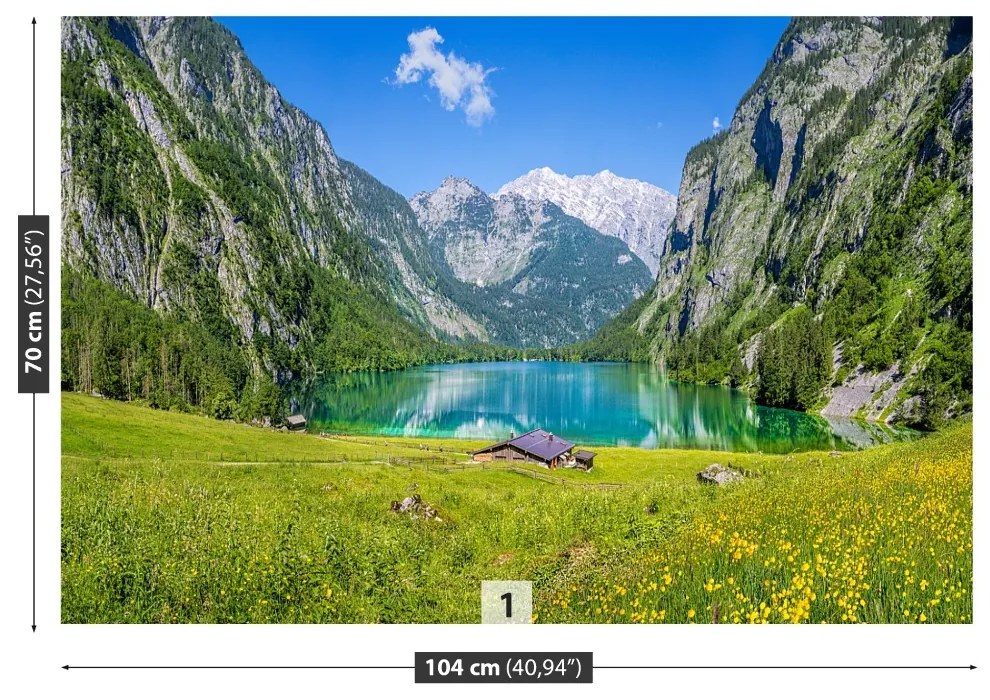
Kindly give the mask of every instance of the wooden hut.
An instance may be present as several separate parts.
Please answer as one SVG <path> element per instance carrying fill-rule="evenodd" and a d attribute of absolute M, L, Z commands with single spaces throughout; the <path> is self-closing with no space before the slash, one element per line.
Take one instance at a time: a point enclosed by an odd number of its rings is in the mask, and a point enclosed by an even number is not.
<path fill-rule="evenodd" d="M 524 434 L 483 448 L 473 453 L 474 460 L 482 462 L 487 461 L 509 461 L 534 463 L 549 468 L 555 468 L 566 464 L 569 451 L 575 444 L 540 429 L 537 429 Z"/>
<path fill-rule="evenodd" d="M 286 427 L 291 431 L 298 431 L 305 430 L 307 423 L 306 419 L 302 414 L 290 415 L 286 420 Z"/>
<path fill-rule="evenodd" d="M 586 471 L 591 471 L 594 465 L 594 460 L 596 453 L 586 450 L 579 450 L 573 454 L 573 456 L 575 463 L 575 468 L 582 469 Z"/>

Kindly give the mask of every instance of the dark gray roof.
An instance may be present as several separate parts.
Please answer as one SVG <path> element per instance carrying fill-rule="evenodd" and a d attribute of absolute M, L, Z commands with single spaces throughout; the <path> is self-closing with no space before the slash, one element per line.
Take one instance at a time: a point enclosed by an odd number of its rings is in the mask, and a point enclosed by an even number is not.
<path fill-rule="evenodd" d="M 536 429 L 522 435 L 487 446 L 476 451 L 472 454 L 477 454 L 497 449 L 507 444 L 547 461 L 554 459 L 573 447 L 574 443 L 560 438 L 540 429 Z"/>
<path fill-rule="evenodd" d="M 540 429 L 536 429 L 513 439 L 509 440 L 509 444 L 537 457 L 549 461 L 568 451 L 573 447 L 574 443 L 553 435 Z"/>
<path fill-rule="evenodd" d="M 304 424 L 306 423 L 306 419 L 303 415 L 298 414 L 290 416 L 286 419 L 286 423 L 290 425 Z"/>
<path fill-rule="evenodd" d="M 590 459 L 596 456 L 596 453 L 586 450 L 579 450 L 573 454 L 574 458 L 580 460 L 585 460 Z"/>
<path fill-rule="evenodd" d="M 475 455 L 477 454 L 497 449 L 507 444 L 510 440 L 504 440 L 490 445 L 489 445 L 474 451 L 471 453 Z"/>

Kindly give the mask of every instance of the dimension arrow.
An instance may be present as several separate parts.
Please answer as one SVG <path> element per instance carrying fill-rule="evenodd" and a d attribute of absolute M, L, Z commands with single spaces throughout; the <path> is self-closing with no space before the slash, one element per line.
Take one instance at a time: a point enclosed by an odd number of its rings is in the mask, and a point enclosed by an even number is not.
<path fill-rule="evenodd" d="M 32 632 L 36 632 L 36 554 L 37 550 L 36 541 L 36 427 L 36 394 L 32 394 L 32 626 Z"/>
<path fill-rule="evenodd" d="M 976 665 L 771 665 L 714 665 L 656 666 L 596 666 L 594 670 L 976 670 Z M 67 664 L 60 667 L 65 670 L 258 670 L 385 670 L 398 669 L 412 670 L 415 666 L 317 665 L 99 665 L 75 666 Z"/>
<path fill-rule="evenodd" d="M 74 666 L 67 664 L 60 667 L 66 670 L 76 669 L 81 670 L 383 670 L 398 669 L 413 670 L 415 666 L 372 666 L 354 665 L 350 666 L 312 665 L 152 665 Z"/>
<path fill-rule="evenodd" d="M 957 666 L 947 665 L 693 665 L 675 666 L 671 665 L 663 666 L 599 666 L 595 665 L 594 670 L 628 670 L 632 669 L 647 670 L 976 670 L 976 665 L 961 665 Z"/>
<path fill-rule="evenodd" d="M 36 18 L 32 18 L 32 214 L 36 214 Z"/>
<path fill-rule="evenodd" d="M 36 394 L 32 392 L 32 626 L 32 633 L 36 632 L 36 584 L 37 580 L 36 565 L 36 554 L 37 550 L 36 539 L 37 524 L 36 508 Z M 32 17 L 32 24 L 32 215 L 36 215 L 36 18 Z"/>

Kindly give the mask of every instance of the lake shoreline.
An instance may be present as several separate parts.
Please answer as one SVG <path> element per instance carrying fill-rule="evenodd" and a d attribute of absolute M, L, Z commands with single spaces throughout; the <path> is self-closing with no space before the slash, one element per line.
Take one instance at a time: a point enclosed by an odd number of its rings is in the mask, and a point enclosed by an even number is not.
<path fill-rule="evenodd" d="M 844 387 L 829 387 L 816 408 L 802 409 L 777 407 L 759 403 L 755 398 L 751 382 L 735 386 L 728 381 L 716 382 L 691 381 L 668 375 L 661 365 L 652 361 L 617 359 L 604 360 L 575 358 L 562 353 L 562 348 L 549 348 L 541 350 L 549 355 L 535 358 L 517 358 L 508 353 L 503 356 L 495 355 L 493 359 L 452 359 L 444 362 L 430 361 L 412 364 L 395 369 L 361 370 L 334 372 L 320 370 L 311 375 L 295 378 L 281 388 L 311 384 L 329 376 L 345 376 L 364 373 L 385 375 L 432 367 L 452 367 L 476 364 L 482 365 L 510 362 L 541 363 L 559 363 L 579 365 L 639 365 L 655 369 L 665 374 L 667 382 L 686 386 L 709 387 L 720 387 L 745 394 L 757 406 L 767 409 L 785 410 L 826 419 L 848 419 L 861 423 L 882 426 L 897 430 L 907 430 L 922 434 L 930 432 L 901 420 L 894 420 L 895 414 L 885 412 L 883 419 L 871 418 L 861 410 L 851 413 L 828 411 L 833 399 L 833 392 Z M 520 349 L 519 352 L 533 351 L 540 352 L 535 349 Z"/>
<path fill-rule="evenodd" d="M 335 374 L 289 388 L 291 413 L 305 416 L 310 431 L 353 435 L 471 438 L 495 442 L 539 428 L 586 446 L 634 446 L 650 449 L 669 447 L 783 453 L 814 450 L 853 449 L 913 437 L 913 432 L 881 424 L 871 425 L 858 421 L 757 405 L 747 393 L 733 387 L 683 382 L 669 378 L 656 364 L 606 361 L 566 362 L 550 360 L 511 361 L 432 364 L 399 371 Z"/>
<path fill-rule="evenodd" d="M 158 412 L 170 415 L 185 416 L 195 420 L 205 420 L 212 424 L 244 427 L 273 435 L 309 438 L 357 444 L 388 449 L 393 448 L 410 449 L 422 446 L 424 452 L 434 452 L 439 455 L 457 455 L 468 456 L 472 451 L 498 441 L 497 437 L 488 438 L 404 435 L 388 435 L 370 432 L 331 432 L 310 430 L 290 431 L 284 426 L 267 425 L 257 421 L 245 421 L 233 419 L 219 419 L 205 413 L 168 409 L 156 408 L 141 400 L 124 401 L 80 392 L 61 391 L 60 397 L 70 397 L 129 408 Z M 787 452 L 770 452 L 697 447 L 660 447 L 646 448 L 633 445 L 591 443 L 586 441 L 575 441 L 575 449 L 590 447 L 598 451 L 626 451 L 648 455 L 665 455 L 709 453 L 715 455 L 743 455 L 780 457 L 792 454 L 808 455 L 829 453 L 827 449 L 794 450 Z M 837 450 L 843 453 L 854 453 L 868 448 Z M 918 432 L 918 439 L 934 434 Z"/>

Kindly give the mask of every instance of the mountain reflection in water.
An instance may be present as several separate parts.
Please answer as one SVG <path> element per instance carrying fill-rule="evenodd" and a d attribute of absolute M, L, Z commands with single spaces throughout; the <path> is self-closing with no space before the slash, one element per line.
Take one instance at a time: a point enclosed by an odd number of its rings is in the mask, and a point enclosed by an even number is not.
<path fill-rule="evenodd" d="M 359 373 L 326 376 L 315 382 L 297 388 L 292 407 L 308 417 L 310 431 L 403 436 L 501 439 L 540 427 L 583 445 L 617 445 L 647 448 L 694 448 L 739 451 L 790 452 L 795 450 L 852 449 L 909 437 L 912 433 L 855 421 L 828 419 L 793 411 L 756 406 L 744 393 L 727 387 L 676 383 L 666 380 L 657 367 L 648 364 L 628 363 L 497 362 L 426 366 L 388 373 Z"/>

